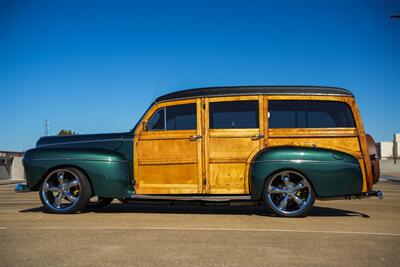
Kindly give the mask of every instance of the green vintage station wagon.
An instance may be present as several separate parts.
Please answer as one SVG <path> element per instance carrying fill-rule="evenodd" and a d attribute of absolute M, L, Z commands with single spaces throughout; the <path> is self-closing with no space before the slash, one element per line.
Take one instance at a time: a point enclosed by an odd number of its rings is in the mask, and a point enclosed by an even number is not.
<path fill-rule="evenodd" d="M 345 89 L 330 87 L 300 86 L 239 86 L 192 89 L 174 92 L 158 97 L 151 105 L 133 129 L 124 133 L 41 137 L 33 149 L 26 151 L 23 159 L 29 190 L 38 191 L 44 207 L 52 213 L 74 213 L 84 210 L 86 206 L 103 207 L 116 198 L 124 202 L 141 199 L 150 200 L 244 202 L 263 203 L 273 212 L 282 216 L 304 216 L 313 206 L 315 199 L 360 198 L 372 196 L 382 197 L 382 192 L 371 189 L 379 179 L 379 164 L 376 146 L 371 136 L 365 134 L 361 118 L 353 94 Z"/>

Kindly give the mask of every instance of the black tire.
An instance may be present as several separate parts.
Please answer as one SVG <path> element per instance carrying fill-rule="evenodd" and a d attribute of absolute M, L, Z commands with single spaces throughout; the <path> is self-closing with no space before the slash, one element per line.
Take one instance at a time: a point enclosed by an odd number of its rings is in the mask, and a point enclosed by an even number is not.
<path fill-rule="evenodd" d="M 85 209 L 92 195 L 92 189 L 89 181 L 85 174 L 78 169 L 70 167 L 64 168 L 57 169 L 48 174 L 45 178 L 40 188 L 39 193 L 40 198 L 43 205 L 46 210 L 51 213 L 62 214 L 67 214 L 76 213 L 81 211 Z M 72 182 L 72 179 L 77 180 L 79 184 L 75 186 L 68 189 L 71 194 L 71 188 L 76 191 L 73 192 L 78 192 L 73 196 L 76 200 L 74 202 L 58 208 L 51 202 L 52 198 L 54 201 L 58 196 L 54 197 L 54 192 L 59 193 L 59 191 L 52 191 L 49 186 L 50 180 L 52 180 L 52 186 L 51 188 L 55 188 L 59 189 L 60 183 L 59 183 L 58 188 L 55 181 L 58 181 L 58 177 L 60 176 L 60 173 L 64 173 L 63 178 L 68 179 Z M 62 201 L 66 199 L 66 196 L 59 199 Z M 54 180 L 54 175 L 56 175 L 56 180 Z M 45 188 L 49 188 L 46 190 Z"/>
<path fill-rule="evenodd" d="M 86 208 L 89 209 L 97 209 L 102 208 L 110 204 L 113 200 L 113 198 L 106 198 L 95 196 L 97 199 L 96 201 L 92 201 L 92 199 L 90 199 Z"/>
<path fill-rule="evenodd" d="M 118 201 L 124 204 L 130 204 L 131 203 L 129 198 L 118 198 Z"/>
<path fill-rule="evenodd" d="M 268 209 L 277 215 L 285 217 L 301 217 L 306 216 L 313 207 L 315 200 L 315 194 L 311 185 L 307 178 L 298 172 L 290 170 L 285 170 L 272 175 L 265 181 L 263 192 L 263 200 Z M 299 186 L 303 185 L 305 187 L 294 191 L 295 186 Z M 287 181 L 284 177 L 288 178 L 288 184 L 283 180 Z M 279 205 L 285 203 L 284 208 Z M 302 204 L 298 204 L 296 201 L 300 202 Z"/>

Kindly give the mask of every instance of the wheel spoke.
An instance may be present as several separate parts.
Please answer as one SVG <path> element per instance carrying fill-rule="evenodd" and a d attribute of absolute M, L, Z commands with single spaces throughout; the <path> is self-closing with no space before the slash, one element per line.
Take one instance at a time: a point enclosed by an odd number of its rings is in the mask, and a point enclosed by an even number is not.
<path fill-rule="evenodd" d="M 64 182 L 64 172 L 58 172 L 57 174 L 57 178 L 60 185 L 62 185 Z"/>
<path fill-rule="evenodd" d="M 72 194 L 70 191 L 66 191 L 65 194 L 66 198 L 71 202 L 74 203 L 77 199 L 78 198 L 73 195 Z"/>
<path fill-rule="evenodd" d="M 285 189 L 277 188 L 279 187 L 270 186 L 268 190 L 268 193 L 273 194 L 286 194 L 287 192 L 287 190 Z"/>
<path fill-rule="evenodd" d="M 305 176 L 295 171 L 289 170 L 285 170 L 276 174 L 268 180 L 268 184 L 266 186 L 266 204 L 277 214 L 287 216 L 295 216 L 304 214 L 312 205 L 314 200 L 314 196 L 309 182 Z"/>
<path fill-rule="evenodd" d="M 293 186 L 292 191 L 293 192 L 297 191 L 306 187 L 304 184 L 303 180 L 301 181 L 295 185 Z"/>
<path fill-rule="evenodd" d="M 79 185 L 79 183 L 78 179 L 75 179 L 67 183 L 68 184 L 64 187 L 67 189 L 70 189 L 71 188 Z"/>
<path fill-rule="evenodd" d="M 286 210 L 287 202 L 288 204 L 289 196 L 287 195 L 285 195 L 281 201 L 279 205 L 279 209 L 282 210 Z"/>
<path fill-rule="evenodd" d="M 54 205 L 58 208 L 62 207 L 61 206 L 62 200 L 64 197 L 64 193 L 59 193 L 56 197 L 54 203 Z"/>
<path fill-rule="evenodd" d="M 282 180 L 284 183 L 286 188 L 289 189 L 291 188 L 289 177 L 289 173 L 285 173 L 283 174 L 282 175 Z"/>
<path fill-rule="evenodd" d="M 55 186 L 50 186 L 52 187 L 48 187 L 48 191 L 57 192 L 59 192 L 59 188 Z"/>
<path fill-rule="evenodd" d="M 299 207 L 303 204 L 303 200 L 300 198 L 292 194 L 290 196 L 291 200 L 292 199 L 297 203 Z"/>

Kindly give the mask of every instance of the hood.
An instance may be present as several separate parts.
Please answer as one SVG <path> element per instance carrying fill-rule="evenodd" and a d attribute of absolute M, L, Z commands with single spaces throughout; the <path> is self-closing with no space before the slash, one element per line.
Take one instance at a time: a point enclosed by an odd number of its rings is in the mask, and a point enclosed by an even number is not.
<path fill-rule="evenodd" d="M 58 147 L 91 148 L 100 148 L 110 150 L 114 150 L 118 149 L 121 145 L 124 139 L 128 138 L 129 133 L 112 133 L 108 134 L 89 134 L 79 135 L 57 136 L 48 136 L 42 137 L 36 142 L 36 147 Z"/>

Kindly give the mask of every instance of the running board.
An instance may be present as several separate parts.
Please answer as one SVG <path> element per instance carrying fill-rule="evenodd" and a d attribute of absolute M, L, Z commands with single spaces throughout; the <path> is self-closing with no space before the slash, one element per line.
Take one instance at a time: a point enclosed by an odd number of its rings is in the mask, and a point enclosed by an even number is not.
<path fill-rule="evenodd" d="M 370 190 L 370 191 L 357 195 L 346 196 L 345 199 L 351 200 L 352 199 L 360 199 L 372 197 L 376 197 L 381 200 L 382 198 L 383 200 L 383 192 L 378 190 Z"/>
<path fill-rule="evenodd" d="M 218 202 L 240 201 L 248 201 L 252 200 L 250 195 L 230 196 L 206 196 L 202 195 L 198 196 L 199 195 L 182 196 L 172 195 L 174 196 L 168 195 L 131 195 L 131 197 L 127 200 L 154 200 L 175 201 L 197 201 Z"/>

